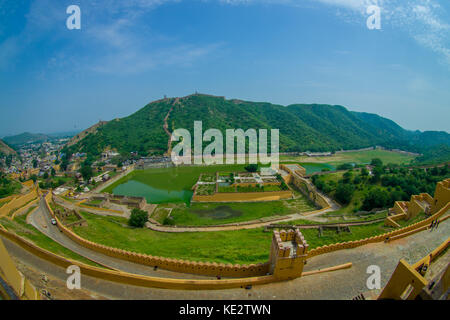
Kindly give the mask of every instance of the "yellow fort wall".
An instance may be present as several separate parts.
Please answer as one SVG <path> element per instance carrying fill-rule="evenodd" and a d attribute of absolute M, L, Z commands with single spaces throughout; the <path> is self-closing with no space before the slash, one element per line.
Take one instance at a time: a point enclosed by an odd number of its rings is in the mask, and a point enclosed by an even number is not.
<path fill-rule="evenodd" d="M 402 228 L 386 233 L 376 236 L 359 240 L 345 242 L 327 245 L 313 249 L 309 251 L 308 258 L 312 257 L 329 252 L 345 249 L 353 248 L 372 243 L 387 241 L 391 241 L 399 238 L 403 236 L 407 236 L 415 232 L 427 229 L 433 220 L 438 219 L 440 221 L 444 221 L 449 218 L 447 216 L 442 218 L 440 217 L 449 212 L 450 208 L 450 203 L 447 203 L 443 208 L 433 215 L 427 218 L 418 222 Z"/>
<path fill-rule="evenodd" d="M 313 202 L 319 207 L 323 209 L 327 209 L 331 207 L 325 197 L 321 195 L 311 183 L 311 182 L 295 173 L 290 173 L 288 180 L 288 183 L 292 184 L 300 190 Z"/>
<path fill-rule="evenodd" d="M 390 214 L 395 213 L 387 217 L 385 221 L 385 225 L 396 227 L 401 227 L 396 221 L 403 219 L 404 220 L 408 220 L 415 217 L 422 212 L 426 213 L 427 215 L 435 213 L 445 206 L 450 200 L 450 178 L 437 183 L 434 198 L 426 193 L 422 193 L 419 195 L 412 195 L 410 201 L 396 201 L 394 205 L 390 210 Z"/>
<path fill-rule="evenodd" d="M 20 271 L 18 271 L 13 260 L 11 258 L 4 245 L 2 240 L 0 238 L 0 272 L 2 276 L 13 290 L 14 292 L 19 298 L 31 300 L 36 300 L 40 298 L 40 296 L 38 292 L 32 284 L 23 275 Z M 0 232 L 5 230 L 0 227 Z"/>
<path fill-rule="evenodd" d="M 378 298 L 379 299 L 414 300 L 424 287 L 428 285 L 428 282 L 419 271 L 424 265 L 429 266 L 434 259 L 447 249 L 450 245 L 450 238 L 449 238 L 430 253 L 416 263 L 411 265 L 402 259 L 400 261 L 388 282 Z M 449 267 L 447 265 L 446 274 L 448 280 Z"/>
<path fill-rule="evenodd" d="M 5 216 L 7 216 L 10 212 L 19 208 L 25 205 L 29 202 L 38 197 L 38 188 L 36 185 L 30 192 L 22 196 L 17 197 L 1 207 L 0 208 L 0 217 Z"/>
<path fill-rule="evenodd" d="M 0 235 L 14 242 L 37 257 L 41 258 L 63 268 L 66 268 L 72 265 L 78 265 L 82 274 L 88 276 L 129 285 L 170 289 L 198 290 L 202 289 L 207 290 L 237 288 L 248 285 L 263 284 L 278 281 L 273 275 L 256 276 L 232 279 L 210 280 L 184 279 L 154 277 L 132 274 L 124 272 L 96 267 L 87 265 L 83 263 L 62 257 L 41 248 L 15 234 L 9 232 L 0 228 Z"/>
<path fill-rule="evenodd" d="M 450 178 L 445 180 L 437 183 L 433 201 L 431 205 L 431 210 L 429 211 L 433 214 L 439 210 L 449 202 L 450 202 Z"/>
<path fill-rule="evenodd" d="M 382 292 L 378 299 L 382 300 L 385 299 L 393 299 L 414 300 L 420 292 L 427 284 L 427 280 L 419 273 L 415 270 L 405 261 L 401 259 L 390 279 L 388 283 Z M 405 290 L 409 287 L 407 286 L 411 286 L 411 291 L 405 293 Z"/>
<path fill-rule="evenodd" d="M 248 277 L 264 275 L 268 273 L 268 263 L 253 264 L 247 265 L 238 265 L 203 262 L 197 262 L 175 259 L 152 256 L 110 247 L 92 242 L 80 237 L 61 223 L 49 205 L 52 200 L 52 195 L 50 191 L 45 197 L 45 203 L 53 218 L 57 221 L 57 225 L 61 231 L 74 241 L 83 246 L 92 250 L 117 258 L 151 266 L 155 266 L 172 271 L 186 273 L 214 276 L 237 277 Z"/>

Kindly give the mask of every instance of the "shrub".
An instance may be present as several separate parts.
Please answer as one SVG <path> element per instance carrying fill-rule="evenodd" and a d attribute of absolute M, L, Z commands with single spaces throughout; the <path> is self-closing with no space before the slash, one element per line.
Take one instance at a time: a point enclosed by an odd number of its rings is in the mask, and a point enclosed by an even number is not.
<path fill-rule="evenodd" d="M 174 225 L 175 223 L 172 217 L 165 217 L 163 221 L 163 225 Z"/>
<path fill-rule="evenodd" d="M 249 164 L 249 165 L 245 167 L 245 170 L 249 172 L 256 172 L 258 169 L 258 165 L 256 164 Z"/>
<path fill-rule="evenodd" d="M 354 191 L 354 187 L 352 185 L 348 184 L 339 184 L 337 188 L 336 189 L 335 196 L 336 200 L 343 204 L 349 204 L 352 199 Z"/>
<path fill-rule="evenodd" d="M 132 211 L 128 222 L 130 226 L 142 228 L 148 220 L 148 214 L 146 211 L 135 208 Z"/>

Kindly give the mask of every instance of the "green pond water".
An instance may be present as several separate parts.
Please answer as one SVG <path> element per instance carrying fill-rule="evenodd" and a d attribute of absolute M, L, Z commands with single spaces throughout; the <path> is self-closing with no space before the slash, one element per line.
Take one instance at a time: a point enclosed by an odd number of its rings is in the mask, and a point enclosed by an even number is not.
<path fill-rule="evenodd" d="M 169 203 L 184 202 L 189 204 L 193 194 L 193 192 L 188 190 L 168 190 L 164 188 L 160 188 L 153 186 L 134 180 L 130 180 L 112 189 L 114 194 L 129 196 L 135 196 L 144 197 L 148 203 Z"/>
<path fill-rule="evenodd" d="M 192 187 L 197 181 L 201 173 L 214 173 L 218 171 L 231 170 L 240 171 L 244 171 L 244 165 L 221 165 L 217 166 L 207 166 L 197 167 L 193 166 L 187 167 L 163 168 L 140 170 L 136 170 L 102 191 L 120 195 L 137 196 L 145 197 L 148 203 L 175 203 L 183 202 L 189 205 L 191 199 L 193 194 Z"/>
<path fill-rule="evenodd" d="M 192 187 L 197 181 L 201 173 L 230 172 L 240 172 L 245 171 L 244 165 L 221 165 L 215 166 L 164 168 L 140 170 L 136 170 L 102 191 L 120 195 L 145 197 L 148 203 L 176 203 L 183 202 L 189 205 L 193 194 Z M 307 174 L 319 171 L 325 168 L 332 170 L 336 169 L 328 164 L 314 163 L 299 163 L 307 170 Z M 221 212 L 208 213 L 219 216 L 231 214 L 232 215 L 237 214 L 234 212 L 226 212 L 226 208 L 222 208 Z"/>

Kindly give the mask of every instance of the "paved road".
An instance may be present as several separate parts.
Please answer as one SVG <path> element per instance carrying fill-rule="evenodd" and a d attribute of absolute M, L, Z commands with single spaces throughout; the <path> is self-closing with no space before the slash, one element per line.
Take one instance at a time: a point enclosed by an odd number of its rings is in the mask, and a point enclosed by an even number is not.
<path fill-rule="evenodd" d="M 70 250 L 84 257 L 101 265 L 114 269 L 124 271 L 130 273 L 145 275 L 158 277 L 181 278 L 211 278 L 198 275 L 190 275 L 159 269 L 156 271 L 151 267 L 111 257 L 86 248 L 76 243 L 60 231 L 58 227 L 51 224 L 51 216 L 46 207 L 44 200 L 40 200 L 38 209 L 29 215 L 28 222 L 50 238 Z"/>
<path fill-rule="evenodd" d="M 305 271 L 313 270 L 348 262 L 353 262 L 353 268 L 332 272 L 308 276 L 289 281 L 258 286 L 254 286 L 251 290 L 240 289 L 218 290 L 174 290 L 147 288 L 119 284 L 82 275 L 81 283 L 82 288 L 102 296 L 114 299 L 237 299 L 335 299 L 343 300 L 350 299 L 363 292 L 367 295 L 366 281 L 368 276 L 366 272 L 368 266 L 376 264 L 381 267 L 382 287 L 386 284 L 401 257 L 410 263 L 415 262 L 429 253 L 440 244 L 447 239 L 450 233 L 449 219 L 440 224 L 438 229 L 432 232 L 428 230 L 417 233 L 411 236 L 388 243 L 378 243 L 352 249 L 338 251 L 315 257 L 310 259 L 305 267 Z M 65 290 L 65 282 L 67 278 L 65 270 L 32 255 L 8 240 L 2 238 L 8 251 L 17 261 L 46 274 L 53 279 L 59 279 L 61 290 Z"/>

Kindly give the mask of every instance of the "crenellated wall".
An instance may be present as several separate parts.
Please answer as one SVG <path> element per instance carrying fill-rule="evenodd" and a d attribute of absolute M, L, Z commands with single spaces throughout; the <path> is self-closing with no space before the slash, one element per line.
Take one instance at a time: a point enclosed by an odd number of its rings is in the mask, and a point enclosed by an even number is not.
<path fill-rule="evenodd" d="M 99 244 L 85 239 L 79 236 L 61 223 L 51 208 L 49 204 L 52 200 L 52 193 L 49 191 L 45 197 L 45 203 L 52 216 L 57 222 L 58 228 L 71 239 L 81 245 L 92 250 L 117 258 L 145 265 L 154 266 L 167 270 L 184 273 L 197 274 L 213 276 L 234 277 L 249 277 L 265 275 L 269 272 L 268 263 L 244 265 L 238 265 L 204 262 L 196 262 L 177 259 L 159 257 L 128 251 Z"/>
<path fill-rule="evenodd" d="M 311 182 L 304 178 L 294 172 L 289 174 L 288 183 L 290 183 L 297 187 L 300 191 L 319 207 L 323 209 L 327 209 L 331 207 L 327 200 L 318 192 Z"/>
<path fill-rule="evenodd" d="M 21 299 L 34 300 L 40 300 L 40 295 L 38 291 L 22 273 L 18 271 L 14 262 L 7 251 L 1 239 L 0 240 L 0 273 L 7 282 L 9 286 L 13 289 L 14 293 Z M 0 231 L 4 231 L 1 227 Z"/>
<path fill-rule="evenodd" d="M 449 216 L 441 218 L 442 216 L 450 211 L 450 203 L 447 203 L 442 209 L 433 215 L 427 218 L 418 222 L 402 228 L 386 233 L 376 236 L 359 240 L 345 242 L 327 245 L 310 250 L 308 257 L 309 258 L 322 254 L 334 251 L 353 248 L 372 243 L 395 240 L 403 236 L 408 236 L 412 233 L 427 229 L 433 220 L 438 219 L 442 221 L 446 220 Z"/>
<path fill-rule="evenodd" d="M 450 178 L 443 181 L 437 183 L 437 185 L 435 191 L 433 202 L 431 206 L 430 212 L 433 214 L 439 210 L 449 202 L 450 202 Z"/>
<path fill-rule="evenodd" d="M 38 195 L 38 187 L 36 184 L 35 187 L 28 193 L 22 196 L 19 196 L 15 198 L 6 204 L 1 207 L 0 208 L 0 217 L 5 216 L 7 216 L 12 211 L 18 209 L 22 207 L 32 200 L 37 199 Z"/>
<path fill-rule="evenodd" d="M 270 273 L 279 279 L 293 279 L 301 276 L 307 255 L 308 248 L 309 246 L 298 228 L 294 231 L 292 229 L 288 231 L 282 230 L 278 231 L 274 231 L 273 236 L 269 261 L 270 267 Z"/>
<path fill-rule="evenodd" d="M 450 178 L 437 183 L 434 198 L 425 192 L 418 195 L 412 195 L 410 201 L 396 201 L 393 207 L 389 211 L 391 215 L 388 216 L 385 221 L 385 225 L 396 227 L 401 227 L 396 221 L 403 219 L 404 220 L 408 220 L 415 217 L 422 212 L 428 215 L 435 213 L 450 201 Z"/>

